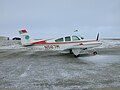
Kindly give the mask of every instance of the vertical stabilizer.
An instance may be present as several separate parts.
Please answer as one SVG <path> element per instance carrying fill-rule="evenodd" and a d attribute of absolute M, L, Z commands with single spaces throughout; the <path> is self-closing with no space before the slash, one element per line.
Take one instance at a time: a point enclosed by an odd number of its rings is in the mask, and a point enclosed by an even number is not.
<path fill-rule="evenodd" d="M 27 32 L 27 30 L 20 30 L 19 33 L 21 37 L 21 42 L 23 46 L 25 46 L 32 45 L 32 41 L 31 38 Z"/>

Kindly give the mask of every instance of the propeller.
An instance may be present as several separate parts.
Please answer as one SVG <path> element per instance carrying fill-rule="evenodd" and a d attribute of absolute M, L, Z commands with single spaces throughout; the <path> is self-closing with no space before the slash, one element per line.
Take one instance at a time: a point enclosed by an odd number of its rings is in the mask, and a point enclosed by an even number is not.
<path fill-rule="evenodd" d="M 96 41 L 100 40 L 99 39 L 99 32 L 97 35 Z"/>

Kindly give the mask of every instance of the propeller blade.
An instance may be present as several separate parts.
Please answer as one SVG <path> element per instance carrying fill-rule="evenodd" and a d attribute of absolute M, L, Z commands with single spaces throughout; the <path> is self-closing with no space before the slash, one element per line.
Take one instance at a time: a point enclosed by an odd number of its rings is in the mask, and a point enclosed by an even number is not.
<path fill-rule="evenodd" d="M 96 41 L 100 40 L 99 39 L 99 32 L 97 35 Z"/>

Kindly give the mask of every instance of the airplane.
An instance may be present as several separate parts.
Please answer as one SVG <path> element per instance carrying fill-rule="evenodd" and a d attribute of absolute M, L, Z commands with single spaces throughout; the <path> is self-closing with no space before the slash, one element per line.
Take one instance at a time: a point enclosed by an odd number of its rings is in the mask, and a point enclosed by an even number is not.
<path fill-rule="evenodd" d="M 75 55 L 73 56 L 78 57 L 80 56 L 82 51 L 89 50 L 89 49 L 97 47 L 101 45 L 103 43 L 98 40 L 99 38 L 99 32 L 96 39 L 97 40 L 87 40 L 80 36 L 76 35 L 70 35 L 63 37 L 51 39 L 43 40 L 35 40 L 31 39 L 30 35 L 28 34 L 27 30 L 23 29 L 25 30 L 20 30 L 19 33 L 21 37 L 21 42 L 22 46 L 27 47 L 39 47 L 41 50 L 46 51 L 61 51 L 59 52 L 65 51 L 69 53 Z M 94 51 L 93 54 L 96 55 L 97 53 L 97 51 Z"/>

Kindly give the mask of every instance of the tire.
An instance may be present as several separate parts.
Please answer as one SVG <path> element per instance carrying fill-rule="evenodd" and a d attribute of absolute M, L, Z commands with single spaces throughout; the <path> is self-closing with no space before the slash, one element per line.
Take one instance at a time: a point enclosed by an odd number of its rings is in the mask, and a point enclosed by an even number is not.
<path fill-rule="evenodd" d="M 94 50 L 93 55 L 96 55 L 98 53 L 95 51 Z"/>
<path fill-rule="evenodd" d="M 70 54 L 73 54 L 72 50 L 70 50 Z"/>

